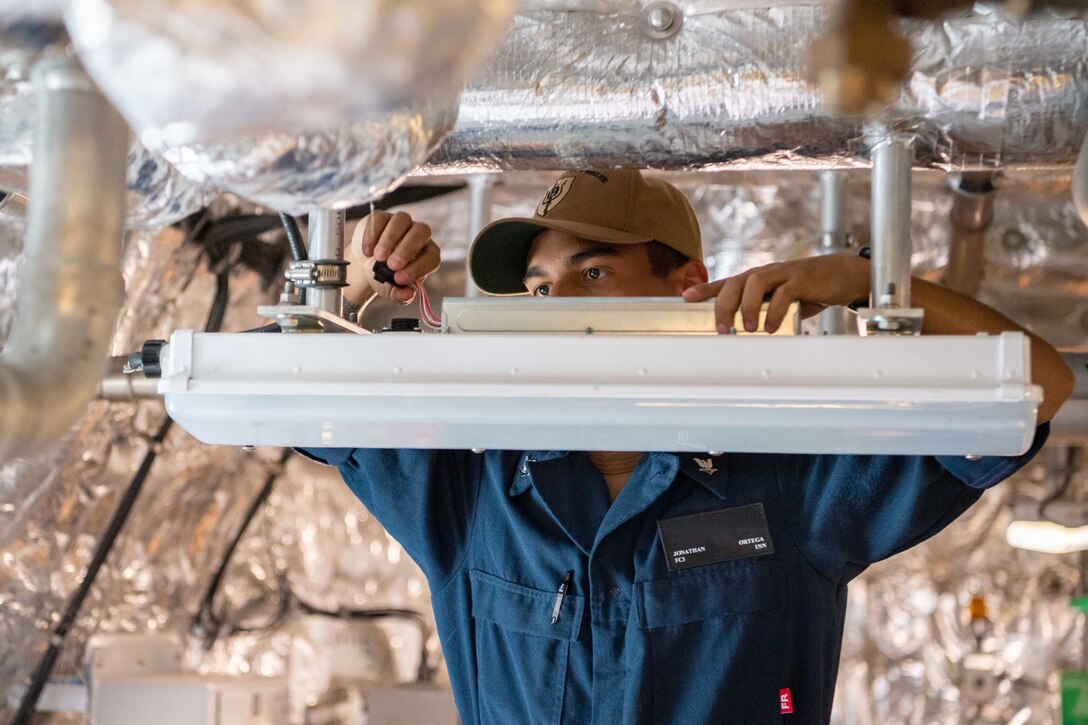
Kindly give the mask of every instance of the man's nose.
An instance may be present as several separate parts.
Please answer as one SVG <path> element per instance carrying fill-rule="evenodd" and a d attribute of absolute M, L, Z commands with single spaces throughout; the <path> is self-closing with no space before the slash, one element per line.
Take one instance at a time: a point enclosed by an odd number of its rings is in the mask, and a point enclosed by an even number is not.
<path fill-rule="evenodd" d="M 583 286 L 572 281 L 560 281 L 553 284 L 549 292 L 549 297 L 569 297 L 590 296 L 590 294 Z"/>

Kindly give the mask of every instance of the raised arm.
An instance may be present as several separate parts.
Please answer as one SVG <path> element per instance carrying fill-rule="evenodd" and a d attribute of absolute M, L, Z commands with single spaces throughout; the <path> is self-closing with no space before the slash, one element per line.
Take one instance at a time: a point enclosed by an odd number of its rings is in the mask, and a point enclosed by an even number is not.
<path fill-rule="evenodd" d="M 765 298 L 771 298 L 765 328 L 773 332 L 780 325 L 791 303 L 800 302 L 803 316 L 810 316 L 829 306 L 843 306 L 869 297 L 871 270 L 869 260 L 849 254 L 836 254 L 772 264 L 752 269 L 725 279 L 694 286 L 683 293 L 686 300 L 695 301 L 716 297 L 716 314 L 719 330 L 726 331 L 738 310 L 742 313 L 746 329 L 753 332 L 757 327 L 759 311 Z M 1055 348 L 995 310 L 974 299 L 926 281 L 914 279 L 912 285 L 912 305 L 926 310 L 922 334 L 945 334 L 968 335 L 982 332 L 992 334 L 1008 331 L 1023 331 L 1031 338 L 1031 380 L 1043 388 L 1044 398 L 1037 417 L 1040 424 L 1050 420 L 1072 392 L 1074 383 L 1072 374 Z"/>

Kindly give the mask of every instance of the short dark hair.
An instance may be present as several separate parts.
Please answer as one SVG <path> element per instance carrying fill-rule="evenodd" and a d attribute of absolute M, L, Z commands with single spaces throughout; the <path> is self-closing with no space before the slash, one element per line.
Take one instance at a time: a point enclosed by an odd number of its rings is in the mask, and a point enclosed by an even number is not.
<path fill-rule="evenodd" d="M 658 278 L 664 279 L 673 271 L 692 261 L 688 256 L 659 241 L 652 241 L 645 244 L 652 274 Z"/>

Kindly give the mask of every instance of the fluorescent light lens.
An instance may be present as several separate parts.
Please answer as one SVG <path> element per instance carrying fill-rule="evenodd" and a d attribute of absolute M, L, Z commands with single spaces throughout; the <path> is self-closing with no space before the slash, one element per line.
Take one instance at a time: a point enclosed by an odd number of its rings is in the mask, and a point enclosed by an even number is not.
<path fill-rule="evenodd" d="M 1084 526 L 1072 528 L 1048 521 L 1035 521 L 1019 520 L 1011 522 L 1006 531 L 1006 541 L 1014 547 L 1046 553 L 1058 554 L 1069 553 L 1088 549 L 1088 526 Z"/>

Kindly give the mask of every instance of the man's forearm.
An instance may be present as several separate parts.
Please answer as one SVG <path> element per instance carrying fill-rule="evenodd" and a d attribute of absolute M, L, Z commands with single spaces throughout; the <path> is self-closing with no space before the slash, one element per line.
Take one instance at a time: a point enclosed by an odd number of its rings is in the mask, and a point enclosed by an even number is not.
<path fill-rule="evenodd" d="M 1048 343 L 995 310 L 968 296 L 920 279 L 914 279 L 912 285 L 912 306 L 925 309 L 923 334 L 969 335 L 981 332 L 995 334 L 1006 331 L 1023 331 L 1031 337 L 1031 380 L 1044 388 L 1044 400 L 1039 409 L 1038 422 L 1049 421 L 1072 392 L 1074 383 L 1073 375 L 1057 350 Z"/>

